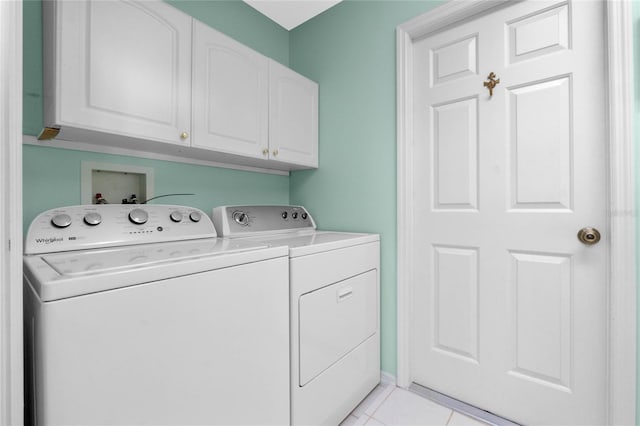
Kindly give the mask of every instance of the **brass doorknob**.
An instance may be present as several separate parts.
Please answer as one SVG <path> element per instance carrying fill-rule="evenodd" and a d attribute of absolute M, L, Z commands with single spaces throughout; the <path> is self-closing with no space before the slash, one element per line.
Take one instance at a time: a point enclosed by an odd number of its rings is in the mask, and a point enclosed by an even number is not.
<path fill-rule="evenodd" d="M 272 153 L 274 156 L 277 156 L 279 152 L 277 151 L 279 150 L 273 150 Z"/>
<path fill-rule="evenodd" d="M 580 230 L 577 235 L 579 240 L 583 243 L 587 245 L 593 245 L 598 243 L 601 239 L 601 235 L 599 231 L 595 228 L 589 227 L 585 227 Z"/>
<path fill-rule="evenodd" d="M 183 132 L 180 134 L 180 138 L 184 140 L 186 140 L 188 137 L 189 136 L 187 132 Z"/>

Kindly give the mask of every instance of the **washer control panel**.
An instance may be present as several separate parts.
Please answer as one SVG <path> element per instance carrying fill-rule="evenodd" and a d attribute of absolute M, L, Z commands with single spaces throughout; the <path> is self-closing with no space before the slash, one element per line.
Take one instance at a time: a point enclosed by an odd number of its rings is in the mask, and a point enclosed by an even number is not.
<path fill-rule="evenodd" d="M 252 235 L 256 233 L 265 233 L 303 230 L 308 229 L 312 230 L 316 229 L 315 223 L 306 209 L 301 206 L 279 205 L 263 205 L 259 206 L 224 206 L 214 208 L 212 217 L 216 228 L 221 236 L 227 237 Z"/>
<path fill-rule="evenodd" d="M 32 221 L 25 239 L 25 254 L 45 253 L 103 247 L 109 247 L 156 242 L 163 242 L 216 237 L 216 231 L 210 218 L 201 210 L 190 207 L 174 205 L 136 205 L 100 204 L 63 207 L 43 212 Z"/>

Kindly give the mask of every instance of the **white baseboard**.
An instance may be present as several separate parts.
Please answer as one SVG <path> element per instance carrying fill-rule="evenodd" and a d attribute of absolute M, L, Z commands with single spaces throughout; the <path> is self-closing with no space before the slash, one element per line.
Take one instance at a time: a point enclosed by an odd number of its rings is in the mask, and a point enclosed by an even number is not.
<path fill-rule="evenodd" d="M 397 384 L 396 376 L 390 373 L 383 371 L 381 371 L 381 384 L 385 385 L 389 385 L 396 386 Z"/>

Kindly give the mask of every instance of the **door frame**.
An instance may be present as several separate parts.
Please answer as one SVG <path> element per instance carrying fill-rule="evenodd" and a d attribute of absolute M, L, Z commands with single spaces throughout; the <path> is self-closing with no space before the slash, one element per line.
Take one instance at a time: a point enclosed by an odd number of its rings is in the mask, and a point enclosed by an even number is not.
<path fill-rule="evenodd" d="M 636 224 L 634 154 L 632 126 L 633 98 L 633 42 L 631 1 L 605 1 L 605 46 L 607 83 L 607 123 L 609 139 L 608 154 L 608 224 L 610 232 L 608 273 L 607 378 L 607 417 L 610 425 L 636 424 L 636 326 Z M 412 163 L 413 154 L 412 139 L 413 120 L 412 49 L 414 41 L 445 29 L 476 16 L 507 5 L 509 0 L 480 0 L 458 1 L 451 0 L 426 13 L 399 25 L 396 30 L 397 70 L 397 229 L 398 246 L 397 255 L 397 355 L 398 359 L 397 382 L 400 387 L 409 387 L 412 375 L 410 363 L 412 302 L 411 272 L 415 263 L 413 256 L 413 223 L 414 189 L 412 183 L 413 170 Z"/>
<path fill-rule="evenodd" d="M 22 0 L 15 1 L 0 1 L 0 253 L 0 426 L 23 425 L 23 383 L 22 308 L 22 107 L 23 5 Z"/>

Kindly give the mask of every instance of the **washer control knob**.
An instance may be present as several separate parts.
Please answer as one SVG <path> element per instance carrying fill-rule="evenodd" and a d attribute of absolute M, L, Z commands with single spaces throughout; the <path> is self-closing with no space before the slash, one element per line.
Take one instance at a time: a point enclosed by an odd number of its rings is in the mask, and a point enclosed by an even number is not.
<path fill-rule="evenodd" d="M 288 213 L 287 211 L 283 211 L 281 214 L 281 217 L 286 220 L 288 217 Z"/>
<path fill-rule="evenodd" d="M 292 214 L 292 218 L 295 219 L 299 218 L 298 217 L 298 212 L 295 212 L 295 210 Z"/>
<path fill-rule="evenodd" d="M 170 214 L 170 219 L 174 222 L 181 222 L 183 218 L 183 216 L 181 212 L 177 211 L 172 211 Z"/>
<path fill-rule="evenodd" d="M 147 222 L 148 218 L 148 213 L 144 210 L 137 208 L 130 211 L 128 216 L 130 221 L 135 224 L 141 225 Z"/>
<path fill-rule="evenodd" d="M 304 221 L 305 220 L 308 218 L 308 214 L 305 212 L 304 211 L 301 215 L 301 217 Z"/>
<path fill-rule="evenodd" d="M 192 222 L 199 222 L 201 219 L 201 215 L 199 212 L 195 211 L 194 211 L 190 213 L 189 217 Z"/>
<path fill-rule="evenodd" d="M 234 211 L 232 215 L 233 220 L 238 224 L 244 226 L 248 226 L 249 222 L 249 218 L 247 214 L 242 211 Z"/>
<path fill-rule="evenodd" d="M 101 223 L 102 219 L 100 214 L 96 212 L 89 212 L 91 213 L 87 213 L 84 217 L 84 221 L 87 225 L 94 226 L 98 225 Z"/>
<path fill-rule="evenodd" d="M 57 214 L 51 219 L 51 223 L 54 227 L 59 228 L 65 228 L 71 225 L 72 221 L 71 217 L 67 214 Z"/>

